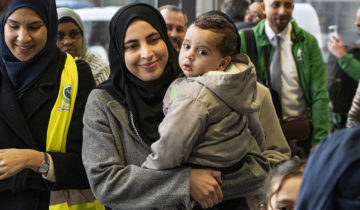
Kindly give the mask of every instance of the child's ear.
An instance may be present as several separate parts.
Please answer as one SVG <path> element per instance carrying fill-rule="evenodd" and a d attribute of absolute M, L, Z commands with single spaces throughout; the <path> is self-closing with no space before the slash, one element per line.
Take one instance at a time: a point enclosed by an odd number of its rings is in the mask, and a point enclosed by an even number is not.
<path fill-rule="evenodd" d="M 217 69 L 219 71 L 224 71 L 227 67 L 228 65 L 231 61 L 231 56 L 227 56 L 223 58 L 222 59 L 222 60 Z"/>

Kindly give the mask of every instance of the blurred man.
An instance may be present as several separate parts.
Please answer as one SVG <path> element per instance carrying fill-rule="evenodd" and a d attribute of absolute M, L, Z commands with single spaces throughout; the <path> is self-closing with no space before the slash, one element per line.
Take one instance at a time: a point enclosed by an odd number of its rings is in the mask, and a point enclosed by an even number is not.
<path fill-rule="evenodd" d="M 330 34 L 327 45 L 328 49 L 331 54 L 329 57 L 326 68 L 328 75 L 328 86 L 330 95 L 331 109 L 331 114 L 332 130 L 335 130 L 344 128 L 346 123 L 349 110 L 350 109 L 357 85 L 360 80 L 360 40 L 347 46 L 346 47 L 340 35 L 336 38 Z M 357 28 L 358 34 L 360 37 L 360 7 L 356 14 L 356 18 L 354 23 Z"/>
<path fill-rule="evenodd" d="M 161 13 L 164 18 L 165 22 L 166 22 L 168 35 L 172 44 L 178 52 L 180 49 L 186 32 L 187 26 L 187 18 L 185 14 L 183 13 L 181 9 L 173 5 L 166 5 L 159 8 L 160 13 Z"/>
<path fill-rule="evenodd" d="M 6 11 L 7 7 L 11 0 L 0 0 L 0 19 L 1 19 Z"/>
<path fill-rule="evenodd" d="M 292 17 L 292 13 L 294 8 L 294 0 L 264 0 L 266 19 L 259 22 L 256 26 L 252 28 L 256 49 L 256 54 L 251 56 L 251 60 L 256 61 L 258 79 L 272 90 L 272 94 L 278 115 L 282 123 L 284 133 L 289 142 L 294 146 L 292 151 L 296 151 L 300 145 L 306 153 L 310 153 L 310 147 L 318 144 L 322 139 L 328 135 L 329 125 L 329 98 L 326 83 L 326 78 L 325 67 L 321 52 L 315 37 L 308 32 L 298 26 L 296 22 Z M 242 30 L 241 33 L 241 51 L 245 53 L 251 50 L 245 48 L 247 40 Z"/>
<path fill-rule="evenodd" d="M 261 21 L 261 20 L 265 18 L 265 10 L 264 12 L 265 7 L 263 2 L 253 2 L 249 7 L 246 12 L 244 19 L 245 22 L 251 22 L 256 24 Z"/>

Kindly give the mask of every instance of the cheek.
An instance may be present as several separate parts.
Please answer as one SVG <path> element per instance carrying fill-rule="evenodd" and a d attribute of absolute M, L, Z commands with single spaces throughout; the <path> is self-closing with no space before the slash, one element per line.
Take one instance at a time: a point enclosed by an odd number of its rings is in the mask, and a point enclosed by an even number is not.
<path fill-rule="evenodd" d="M 136 55 L 134 53 L 126 52 L 125 50 L 124 56 L 125 64 L 127 68 L 130 72 L 133 72 L 133 69 L 135 65 L 137 58 L 136 60 Z"/>

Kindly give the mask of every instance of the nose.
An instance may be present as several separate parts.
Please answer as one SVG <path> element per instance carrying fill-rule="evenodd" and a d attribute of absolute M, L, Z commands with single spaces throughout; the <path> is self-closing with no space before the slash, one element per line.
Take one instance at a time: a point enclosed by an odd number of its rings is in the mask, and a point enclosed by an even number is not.
<path fill-rule="evenodd" d="M 191 50 L 187 50 L 185 54 L 186 59 L 189 59 L 187 60 L 193 61 L 195 57 L 194 54 L 193 50 L 189 49 Z"/>
<path fill-rule="evenodd" d="M 170 33 L 169 37 L 173 39 L 176 39 L 177 37 L 177 32 L 175 28 L 173 28 L 170 32 Z"/>
<path fill-rule="evenodd" d="M 144 44 L 141 48 L 141 53 L 140 51 L 141 58 L 143 58 L 147 60 L 152 60 L 152 58 L 154 54 L 152 49 L 150 45 L 146 44 Z"/>
<path fill-rule="evenodd" d="M 63 40 L 64 45 L 69 45 L 73 43 L 73 39 L 71 38 L 67 35 L 66 35 Z"/>
<path fill-rule="evenodd" d="M 286 9 L 285 6 L 280 6 L 278 10 L 278 13 L 281 14 L 285 14 Z"/>
<path fill-rule="evenodd" d="M 31 37 L 27 29 L 21 28 L 18 35 L 17 39 L 22 42 L 27 42 L 31 40 Z"/>

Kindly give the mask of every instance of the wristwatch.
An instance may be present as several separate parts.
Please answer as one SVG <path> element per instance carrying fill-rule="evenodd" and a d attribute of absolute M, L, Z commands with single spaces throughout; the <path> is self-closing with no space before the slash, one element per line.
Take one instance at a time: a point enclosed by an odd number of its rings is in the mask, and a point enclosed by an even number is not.
<path fill-rule="evenodd" d="M 49 170 L 49 162 L 47 153 L 43 152 L 44 156 L 44 159 L 40 166 L 38 170 L 38 173 L 45 174 L 47 174 Z"/>

